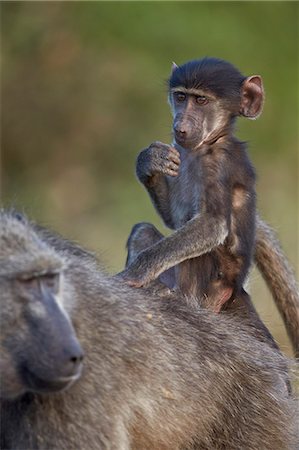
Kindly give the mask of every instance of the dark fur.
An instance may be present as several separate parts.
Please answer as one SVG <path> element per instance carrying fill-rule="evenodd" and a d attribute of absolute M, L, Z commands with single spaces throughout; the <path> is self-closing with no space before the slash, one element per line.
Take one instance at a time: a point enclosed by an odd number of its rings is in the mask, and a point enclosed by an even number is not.
<path fill-rule="evenodd" d="M 283 388 L 285 373 L 285 360 L 279 353 L 254 338 L 244 322 L 242 327 L 231 318 L 210 313 L 174 295 L 161 298 L 146 290 L 137 291 L 110 279 L 99 271 L 97 263 L 93 256 L 68 242 L 41 229 L 37 229 L 38 235 L 27 221 L 20 222 L 9 214 L 1 213 L 0 218 L 0 268 L 4 268 L 0 278 L 2 315 L 1 320 L 1 449 L 36 450 L 104 449 L 117 450 L 174 450 L 185 449 L 210 450 L 257 450 L 295 450 L 297 446 L 295 404 Z M 71 317 L 77 335 L 85 352 L 84 367 L 82 377 L 66 391 L 49 394 L 40 394 L 22 377 L 18 367 L 26 357 L 28 367 L 34 366 L 28 334 L 21 332 L 25 316 L 19 313 L 20 305 L 18 279 L 24 273 L 38 279 L 42 267 L 46 274 L 49 267 L 62 277 L 59 293 L 65 312 Z M 5 344 L 10 336 L 15 336 L 18 352 Z M 23 312 L 31 308 L 30 300 L 22 304 Z M 49 355 L 45 349 L 40 357 L 46 361 Z M 11 385 L 13 379 L 19 380 L 17 384 Z M 9 398 L 5 397 L 9 385 Z"/>
<path fill-rule="evenodd" d="M 243 286 L 249 271 L 255 247 L 256 209 L 255 202 L 255 173 L 246 151 L 246 145 L 238 141 L 233 135 L 233 124 L 239 114 L 253 119 L 260 113 L 263 101 L 263 89 L 260 77 L 245 77 L 229 63 L 213 58 L 205 58 L 174 67 L 169 82 L 169 98 L 174 117 L 173 128 L 175 140 L 173 147 L 157 141 L 140 153 L 137 160 L 137 175 L 148 191 L 155 207 L 167 226 L 176 231 L 170 236 L 165 238 L 161 235 L 147 245 L 146 234 L 160 233 L 148 224 L 140 224 L 137 231 L 133 228 L 128 244 L 129 258 L 126 270 L 119 275 L 130 285 L 137 287 L 147 284 L 158 277 L 166 285 L 198 298 L 202 304 L 216 311 L 223 309 L 229 312 L 236 310 L 246 316 L 250 315 L 257 329 L 261 330 L 272 345 L 276 345 L 272 337 L 259 318 Z M 292 315 L 296 310 L 294 321 L 290 322 L 290 313 L 283 314 L 295 351 L 298 352 L 299 332 L 299 294 L 294 274 L 289 270 L 283 270 L 287 265 L 285 257 L 279 249 L 277 241 L 269 240 L 269 227 L 259 219 L 259 229 L 267 229 L 268 233 L 258 233 L 257 245 L 267 249 L 267 254 L 257 251 L 258 266 L 262 271 L 277 302 L 287 304 L 282 298 L 286 293 L 290 298 Z M 193 94 L 195 88 L 200 94 L 209 96 L 209 103 L 200 107 L 193 102 L 191 107 L 192 94 L 185 109 L 181 107 L 176 98 L 177 93 Z M 211 126 L 207 137 L 203 135 L 205 126 L 204 119 Z M 276 269 L 282 269 L 278 283 L 274 282 Z M 276 246 L 277 252 L 269 251 L 272 245 Z"/>
<path fill-rule="evenodd" d="M 256 93 L 260 86 L 245 77 L 230 64 L 214 58 L 206 58 L 198 61 L 192 61 L 174 69 L 169 81 L 169 95 L 174 117 L 173 128 L 176 141 L 173 149 L 163 143 L 155 143 L 141 153 L 137 161 L 137 176 L 147 189 L 165 224 L 176 231 L 169 237 L 157 241 L 138 255 L 121 275 L 128 283 L 138 287 L 156 278 L 166 269 L 179 264 L 176 270 L 175 284 L 184 293 L 198 298 L 209 308 L 217 312 L 224 308 L 238 308 L 240 304 L 249 305 L 252 311 L 250 299 L 243 287 L 252 261 L 255 238 L 255 173 L 247 154 L 245 144 L 238 141 L 233 135 L 232 125 L 236 116 L 246 109 L 246 115 L 257 115 L 262 106 L 262 88 Z M 251 108 L 259 102 L 259 110 Z M 174 173 L 166 172 L 170 168 Z"/>
<path fill-rule="evenodd" d="M 168 82 L 169 90 L 179 86 L 184 86 L 187 88 L 200 88 L 206 91 L 213 91 L 218 97 L 232 100 L 235 99 L 236 103 L 239 103 L 241 86 L 246 77 L 244 77 L 231 63 L 215 58 L 202 58 L 204 59 L 190 61 L 176 68 L 173 72 Z"/>
<path fill-rule="evenodd" d="M 174 116 L 173 128 L 176 141 L 171 155 L 170 147 L 161 143 L 155 143 L 141 153 L 137 162 L 137 176 L 147 189 L 165 224 L 176 231 L 173 235 L 160 241 L 140 254 L 121 276 L 132 285 L 141 286 L 153 280 L 165 270 L 180 263 L 184 276 L 181 281 L 180 273 L 177 278 L 177 285 L 190 286 L 186 294 L 193 294 L 200 298 L 207 298 L 207 305 L 213 309 L 221 309 L 228 299 L 218 305 L 221 287 L 231 289 L 232 299 L 242 295 L 244 282 L 252 260 L 255 235 L 255 174 L 246 151 L 245 144 L 240 142 L 233 136 L 232 123 L 235 117 L 243 108 L 243 103 L 247 101 L 248 93 L 255 95 L 251 85 L 244 95 L 242 85 L 248 81 L 231 64 L 212 58 L 203 60 L 192 61 L 174 69 L 169 81 L 170 90 L 169 94 Z M 196 266 L 196 272 L 205 276 L 186 279 L 188 271 L 184 270 L 184 261 L 191 259 Z M 206 93 L 208 97 L 208 104 L 201 106 L 196 103 Z M 200 96 L 194 94 L 193 88 L 200 89 Z M 169 163 L 173 164 L 169 167 L 176 173 L 168 174 Z M 187 97 L 181 101 L 176 95 Z"/>

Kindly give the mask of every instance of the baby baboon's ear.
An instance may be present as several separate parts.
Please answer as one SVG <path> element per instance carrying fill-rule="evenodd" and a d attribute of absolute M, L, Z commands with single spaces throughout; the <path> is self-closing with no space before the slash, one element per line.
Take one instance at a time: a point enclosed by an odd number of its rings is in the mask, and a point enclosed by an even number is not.
<path fill-rule="evenodd" d="M 263 86 L 262 79 L 258 74 L 253 76 L 247 77 L 243 83 L 241 90 L 241 95 L 240 114 L 246 117 L 251 119 L 255 119 L 261 114 L 263 106 L 264 98 L 264 91 Z"/>

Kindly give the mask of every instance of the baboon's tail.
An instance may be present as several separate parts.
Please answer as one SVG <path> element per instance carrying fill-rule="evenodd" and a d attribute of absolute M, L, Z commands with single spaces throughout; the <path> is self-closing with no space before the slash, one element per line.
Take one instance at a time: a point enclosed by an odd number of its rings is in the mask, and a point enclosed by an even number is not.
<path fill-rule="evenodd" d="M 299 289 L 294 272 L 282 250 L 273 230 L 259 217 L 257 217 L 256 243 L 255 254 L 255 262 L 273 296 L 277 307 L 282 317 L 296 357 L 299 358 Z"/>

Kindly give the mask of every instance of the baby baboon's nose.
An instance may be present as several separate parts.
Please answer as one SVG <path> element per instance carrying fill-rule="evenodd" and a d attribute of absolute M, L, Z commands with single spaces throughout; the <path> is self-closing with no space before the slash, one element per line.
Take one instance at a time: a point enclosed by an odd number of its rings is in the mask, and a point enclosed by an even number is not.
<path fill-rule="evenodd" d="M 175 135 L 177 138 L 182 140 L 186 138 L 187 134 L 187 130 L 185 126 L 182 124 L 176 124 L 174 128 Z"/>

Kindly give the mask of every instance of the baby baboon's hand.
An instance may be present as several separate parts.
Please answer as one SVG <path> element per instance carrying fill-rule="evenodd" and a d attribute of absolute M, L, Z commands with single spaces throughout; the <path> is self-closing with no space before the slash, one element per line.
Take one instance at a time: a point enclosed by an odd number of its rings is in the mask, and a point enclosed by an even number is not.
<path fill-rule="evenodd" d="M 147 263 L 147 258 L 144 251 L 136 257 L 130 265 L 124 270 L 116 275 L 116 279 L 118 279 L 128 285 L 137 288 L 142 288 L 140 287 L 148 286 L 150 282 L 154 280 L 158 275 L 155 274 L 154 270 L 150 270 L 150 266 Z"/>
<path fill-rule="evenodd" d="M 141 181 L 147 178 L 157 174 L 162 174 L 172 176 L 174 177 L 178 175 L 179 171 L 180 161 L 180 155 L 178 151 L 173 147 L 167 144 L 161 143 L 163 142 L 156 141 L 147 148 L 140 153 L 137 160 L 137 176 Z"/>
<path fill-rule="evenodd" d="M 125 269 L 125 270 L 119 273 L 115 276 L 116 279 L 123 282 L 128 285 L 136 288 L 140 288 L 144 286 L 146 283 L 146 282 L 143 278 L 139 277 L 136 275 L 132 274 L 130 270 Z"/>

